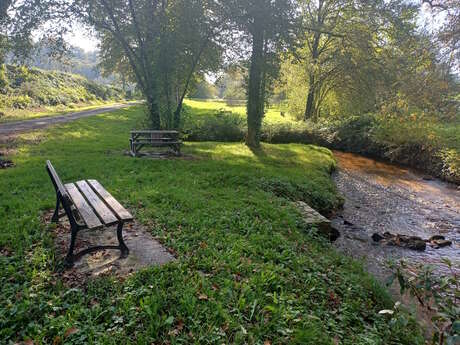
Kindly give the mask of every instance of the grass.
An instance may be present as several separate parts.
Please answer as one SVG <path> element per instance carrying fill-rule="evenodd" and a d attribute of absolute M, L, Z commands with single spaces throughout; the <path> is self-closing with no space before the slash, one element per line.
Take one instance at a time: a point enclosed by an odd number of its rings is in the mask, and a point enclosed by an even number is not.
<path fill-rule="evenodd" d="M 288 114 L 282 116 L 279 107 L 270 107 L 263 120 L 261 138 L 264 142 L 275 143 L 292 143 L 319 144 L 332 148 L 387 160 L 396 163 L 409 166 L 460 185 L 460 119 L 441 120 L 436 118 L 403 116 L 392 117 L 375 114 L 348 117 L 322 118 L 317 123 L 296 121 Z M 189 101 L 185 104 L 192 109 L 186 113 L 183 130 L 187 138 L 194 141 L 209 140 L 242 142 L 247 132 L 244 106 L 232 107 L 221 101 Z"/>
<path fill-rule="evenodd" d="M 185 104 L 193 109 L 193 116 L 201 115 L 208 116 L 219 111 L 224 111 L 231 112 L 238 115 L 245 120 L 246 118 L 246 106 L 231 106 L 227 104 L 227 102 L 219 100 L 206 101 L 198 100 L 186 100 Z M 294 119 L 288 116 L 282 116 L 279 108 L 275 106 L 267 109 L 264 119 L 264 123 L 269 125 L 276 124 L 293 124 L 298 123 Z"/>
<path fill-rule="evenodd" d="M 137 127 L 144 117 L 140 106 L 81 120 L 40 132 L 24 135 L 19 139 L 16 153 L 8 157 L 16 163 L 16 167 L 0 171 L 0 251 L 11 255 L 0 255 L 0 339 L 7 344 L 31 339 L 36 344 L 227 344 L 412 344 L 423 343 L 414 324 L 377 314 L 379 310 L 393 307 L 385 290 L 354 261 L 338 253 L 328 243 L 303 228 L 300 217 L 289 201 L 303 199 L 324 213 L 342 203 L 329 175 L 335 164 L 332 153 L 324 148 L 296 144 L 282 145 L 263 144 L 261 151 L 253 152 L 240 143 L 185 143 L 184 152 L 194 158 L 190 160 L 162 160 L 134 159 L 123 154 L 127 147 L 129 129 Z M 119 199 L 154 236 L 177 254 L 177 262 L 141 271 L 122 281 L 107 277 L 98 279 L 80 288 L 67 289 L 53 274 L 58 267 L 50 234 L 40 220 L 40 214 L 54 206 L 54 191 L 44 168 L 45 159 L 51 160 L 65 182 L 85 178 L 96 178 Z"/>

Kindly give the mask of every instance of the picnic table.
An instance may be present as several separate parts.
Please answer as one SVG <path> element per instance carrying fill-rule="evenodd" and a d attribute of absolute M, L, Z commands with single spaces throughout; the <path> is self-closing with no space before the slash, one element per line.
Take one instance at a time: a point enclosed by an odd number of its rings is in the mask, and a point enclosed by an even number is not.
<path fill-rule="evenodd" d="M 145 147 L 153 147 L 157 148 L 162 147 L 167 147 L 171 148 L 173 153 L 177 156 L 181 156 L 181 151 L 180 151 L 182 143 L 179 138 L 179 132 L 172 130 L 131 130 L 130 147 L 130 152 L 133 157 L 141 155 L 140 151 Z"/>

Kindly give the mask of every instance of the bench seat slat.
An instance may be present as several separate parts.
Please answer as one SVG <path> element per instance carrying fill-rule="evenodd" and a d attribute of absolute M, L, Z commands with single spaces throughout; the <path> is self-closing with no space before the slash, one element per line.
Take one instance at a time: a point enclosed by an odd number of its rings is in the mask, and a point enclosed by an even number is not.
<path fill-rule="evenodd" d="M 102 198 L 106 204 L 114 213 L 120 220 L 125 221 L 129 221 L 133 220 L 133 216 L 109 193 L 104 188 L 98 181 L 94 180 L 87 180 L 89 184 L 98 195 L 98 196 Z"/>
<path fill-rule="evenodd" d="M 78 188 L 85 197 L 95 212 L 106 226 L 109 226 L 117 223 L 118 219 L 112 212 L 98 196 L 91 188 L 86 181 L 78 181 L 76 184 Z"/>
<path fill-rule="evenodd" d="M 95 229 L 99 228 L 103 226 L 99 219 L 78 189 L 76 185 L 71 183 L 65 185 L 66 188 L 69 195 L 82 218 L 85 223 L 89 229 Z"/>

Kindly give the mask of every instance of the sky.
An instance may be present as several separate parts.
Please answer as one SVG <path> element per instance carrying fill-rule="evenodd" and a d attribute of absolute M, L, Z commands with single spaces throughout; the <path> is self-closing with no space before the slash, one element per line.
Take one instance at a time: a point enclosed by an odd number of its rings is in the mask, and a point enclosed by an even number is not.
<path fill-rule="evenodd" d="M 99 41 L 93 34 L 80 25 L 76 25 L 72 33 L 67 34 L 65 37 L 66 41 L 72 45 L 78 47 L 82 49 L 86 52 L 96 51 L 98 46 Z"/>
<path fill-rule="evenodd" d="M 72 33 L 66 34 L 66 41 L 72 45 L 80 48 L 87 52 L 95 51 L 98 47 L 98 41 L 96 37 L 90 32 L 80 25 L 76 25 Z M 418 23 L 419 27 L 424 27 L 430 31 L 434 30 L 442 25 L 443 21 L 443 17 L 441 16 L 433 17 L 428 5 L 424 5 L 421 12 L 419 16 Z"/>

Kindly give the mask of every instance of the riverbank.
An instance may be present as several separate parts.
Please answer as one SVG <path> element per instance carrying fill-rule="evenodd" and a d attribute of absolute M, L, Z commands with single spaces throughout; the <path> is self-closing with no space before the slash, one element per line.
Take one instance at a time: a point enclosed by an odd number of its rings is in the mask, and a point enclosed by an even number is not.
<path fill-rule="evenodd" d="M 417 121 L 388 118 L 384 118 L 374 115 L 369 115 L 332 120 L 324 120 L 317 123 L 296 121 L 276 108 L 268 108 L 263 123 L 261 137 L 264 142 L 271 143 L 292 143 L 315 144 L 342 151 L 354 153 L 381 160 L 415 168 L 425 173 L 459 185 L 460 181 L 460 121 L 449 120 L 442 124 L 430 119 L 421 119 Z M 188 101 L 183 130 L 188 140 L 196 141 L 207 140 L 234 142 L 243 141 L 246 133 L 245 107 L 241 106 L 232 107 L 223 102 L 209 102 Z"/>

